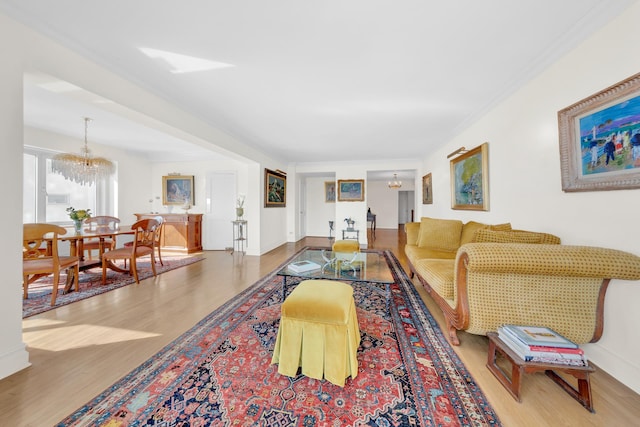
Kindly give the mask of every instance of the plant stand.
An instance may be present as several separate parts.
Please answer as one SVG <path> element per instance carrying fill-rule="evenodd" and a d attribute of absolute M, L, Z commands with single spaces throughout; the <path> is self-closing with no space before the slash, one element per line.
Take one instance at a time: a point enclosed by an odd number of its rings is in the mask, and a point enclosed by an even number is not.
<path fill-rule="evenodd" d="M 247 240 L 247 220 L 232 220 L 233 228 L 233 245 L 231 253 L 232 255 L 236 250 L 244 254 L 246 250 L 245 243 Z"/>

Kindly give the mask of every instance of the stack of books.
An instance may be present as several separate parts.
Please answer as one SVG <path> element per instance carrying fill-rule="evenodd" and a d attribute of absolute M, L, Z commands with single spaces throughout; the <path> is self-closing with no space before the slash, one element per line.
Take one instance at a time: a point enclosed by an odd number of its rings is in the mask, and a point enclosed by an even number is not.
<path fill-rule="evenodd" d="M 509 325 L 505 325 L 498 328 L 498 336 L 511 350 L 524 360 L 529 362 L 550 363 L 578 366 L 588 366 L 588 362 L 583 350 L 575 343 L 571 341 L 554 331 L 546 327 Z"/>

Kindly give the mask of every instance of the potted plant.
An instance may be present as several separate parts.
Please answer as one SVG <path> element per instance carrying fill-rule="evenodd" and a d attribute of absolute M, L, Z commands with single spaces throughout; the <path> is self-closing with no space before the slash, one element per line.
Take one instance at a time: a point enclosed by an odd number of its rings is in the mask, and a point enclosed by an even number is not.
<path fill-rule="evenodd" d="M 245 196 L 244 195 L 240 195 L 237 199 L 236 204 L 236 212 L 237 220 L 241 220 L 243 216 L 244 212 L 244 208 L 243 208 L 245 200 Z"/>

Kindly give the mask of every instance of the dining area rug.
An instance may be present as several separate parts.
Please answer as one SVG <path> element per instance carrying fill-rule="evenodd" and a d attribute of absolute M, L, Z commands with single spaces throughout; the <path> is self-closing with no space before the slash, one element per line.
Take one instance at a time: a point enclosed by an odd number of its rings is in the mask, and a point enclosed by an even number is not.
<path fill-rule="evenodd" d="M 280 320 L 283 280 L 275 274 L 284 264 L 208 315 L 192 328 L 92 400 L 56 425 L 60 427 L 79 426 L 130 426 L 134 425 L 177 426 L 298 426 L 302 427 L 347 426 L 501 426 L 500 421 L 475 381 L 448 342 L 395 256 L 389 251 L 381 251 L 394 276 L 390 297 L 372 291 L 366 283 L 349 282 L 353 287 L 361 339 L 358 351 L 358 375 L 347 379 L 344 387 L 298 374 L 295 378 L 279 375 L 277 365 L 270 364 Z M 289 293 L 297 279 L 290 277 L 286 286 Z"/>
<path fill-rule="evenodd" d="M 52 276 L 44 277 L 30 284 L 28 288 L 28 298 L 23 300 L 23 319 L 65 305 L 88 298 L 135 283 L 133 276 L 125 273 L 119 273 L 108 269 L 106 284 L 102 285 L 102 267 L 95 267 L 80 272 L 79 290 L 63 294 L 63 290 L 66 282 L 66 273 L 60 275 L 58 295 L 54 306 L 50 306 L 53 286 Z M 156 272 L 159 274 L 198 262 L 204 258 L 200 256 L 180 255 L 162 255 L 163 266 L 156 262 Z M 140 280 L 154 276 L 149 258 L 137 259 L 138 275 Z M 122 264 L 116 264 L 122 268 Z"/>

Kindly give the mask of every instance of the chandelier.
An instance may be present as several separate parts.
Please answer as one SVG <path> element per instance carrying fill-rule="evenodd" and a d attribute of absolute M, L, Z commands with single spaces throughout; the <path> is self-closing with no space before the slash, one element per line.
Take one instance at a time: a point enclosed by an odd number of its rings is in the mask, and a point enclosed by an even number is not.
<path fill-rule="evenodd" d="M 87 134 L 88 124 L 92 119 L 84 117 L 85 127 L 84 146 L 80 154 L 63 153 L 55 155 L 52 160 L 52 171 L 61 175 L 66 179 L 73 181 L 81 185 L 92 185 L 99 179 L 105 178 L 111 175 L 115 172 L 115 167 L 113 163 L 107 159 L 100 157 L 92 157 L 87 142 Z"/>
<path fill-rule="evenodd" d="M 393 180 L 388 182 L 388 187 L 394 189 L 400 188 L 402 186 L 402 182 L 398 180 L 397 175 L 398 174 L 394 174 L 393 177 L 394 177 Z"/>

